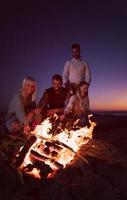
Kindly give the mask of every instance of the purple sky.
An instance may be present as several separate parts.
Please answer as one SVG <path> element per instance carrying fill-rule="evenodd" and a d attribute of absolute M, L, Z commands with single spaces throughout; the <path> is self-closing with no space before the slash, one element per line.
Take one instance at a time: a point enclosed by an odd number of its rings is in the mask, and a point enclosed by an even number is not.
<path fill-rule="evenodd" d="M 46 88 L 50 86 L 52 75 L 56 73 L 62 73 L 64 64 L 66 60 L 71 58 L 70 47 L 72 43 L 81 43 L 82 57 L 86 59 L 90 66 L 92 74 L 92 81 L 89 92 L 91 109 L 110 110 L 127 110 L 127 54 L 127 22 L 126 1 L 97 1 L 93 2 L 81 0 L 74 1 L 70 0 L 56 1 L 34 1 L 30 1 L 4 1 L 0 7 L 0 83 L 1 96 L 0 111 L 8 110 L 6 109 L 12 97 L 17 90 L 23 78 L 28 75 L 32 76 L 37 80 L 38 86 L 38 100 Z"/>

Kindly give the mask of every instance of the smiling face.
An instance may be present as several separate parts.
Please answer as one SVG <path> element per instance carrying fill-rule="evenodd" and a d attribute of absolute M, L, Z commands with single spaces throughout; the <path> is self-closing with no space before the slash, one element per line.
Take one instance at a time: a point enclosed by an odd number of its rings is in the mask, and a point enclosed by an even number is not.
<path fill-rule="evenodd" d="M 80 49 L 78 48 L 72 48 L 72 57 L 76 59 L 80 58 Z"/>
<path fill-rule="evenodd" d="M 31 80 L 27 80 L 24 85 L 23 89 L 24 93 L 26 96 L 31 95 L 35 92 L 35 82 Z"/>
<path fill-rule="evenodd" d="M 79 91 L 80 89 L 80 95 L 83 97 L 87 95 L 88 93 L 88 86 L 89 85 L 85 84 L 81 86 L 80 85 Z"/>
<path fill-rule="evenodd" d="M 52 82 L 52 86 L 56 93 L 57 93 L 61 90 L 62 86 L 62 81 L 60 80 L 53 79 Z"/>

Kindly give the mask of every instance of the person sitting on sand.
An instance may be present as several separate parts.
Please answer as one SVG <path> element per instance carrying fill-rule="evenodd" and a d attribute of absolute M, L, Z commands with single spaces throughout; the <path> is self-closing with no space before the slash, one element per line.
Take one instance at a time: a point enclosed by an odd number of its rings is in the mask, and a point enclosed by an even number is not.
<path fill-rule="evenodd" d="M 5 119 L 5 127 L 9 133 L 18 134 L 21 130 L 25 135 L 29 134 L 30 131 L 32 127 L 41 122 L 41 114 L 39 109 L 36 109 L 35 96 L 36 98 L 36 82 L 32 77 L 28 77 L 23 80 L 22 85 L 18 92 L 14 96 L 9 106 L 7 115 Z"/>
<path fill-rule="evenodd" d="M 47 116 L 51 116 L 56 113 L 56 114 L 61 115 L 63 113 L 67 99 L 67 93 L 68 93 L 66 88 L 62 87 L 63 82 L 62 80 L 62 76 L 58 74 L 55 74 L 52 78 L 52 87 L 49 88 L 45 90 L 45 91 L 39 103 L 39 108 L 43 109 L 42 110 L 43 115 L 45 113 L 46 118 Z"/>
<path fill-rule="evenodd" d="M 75 119 L 79 118 L 80 120 L 80 125 L 83 126 L 88 122 L 88 114 L 90 113 L 89 106 L 88 90 L 89 84 L 87 82 L 83 81 L 79 84 L 79 85 L 76 91 L 75 95 L 73 95 L 71 96 L 69 101 L 64 111 L 64 115 L 60 117 L 62 118 L 60 119 L 63 119 L 67 117 L 68 116 L 69 116 L 75 120 Z"/>

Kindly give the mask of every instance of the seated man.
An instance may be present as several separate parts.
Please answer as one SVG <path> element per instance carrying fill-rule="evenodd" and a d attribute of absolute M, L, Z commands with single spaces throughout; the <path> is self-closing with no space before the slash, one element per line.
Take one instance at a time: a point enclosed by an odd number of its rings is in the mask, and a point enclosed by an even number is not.
<path fill-rule="evenodd" d="M 63 87 L 62 86 L 63 82 L 62 80 L 62 76 L 58 74 L 55 74 L 52 78 L 52 87 L 49 88 L 45 90 L 45 91 L 39 103 L 39 107 L 41 108 L 43 113 L 45 113 L 45 116 L 51 116 L 55 113 L 59 115 L 61 115 L 63 113 L 64 109 L 67 99 L 67 90 Z"/>

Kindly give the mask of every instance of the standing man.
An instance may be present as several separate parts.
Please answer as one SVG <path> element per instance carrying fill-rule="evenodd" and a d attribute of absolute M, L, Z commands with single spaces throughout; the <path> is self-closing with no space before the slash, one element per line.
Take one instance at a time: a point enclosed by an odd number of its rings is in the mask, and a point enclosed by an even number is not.
<path fill-rule="evenodd" d="M 91 78 L 91 74 L 90 69 L 88 63 L 81 58 L 80 51 L 80 45 L 78 44 L 72 44 L 71 48 L 72 54 L 72 59 L 70 61 L 66 61 L 64 68 L 63 75 L 63 82 L 65 86 L 66 87 L 70 90 L 71 88 L 71 93 L 75 92 L 76 89 L 78 85 L 82 81 L 86 81 L 90 86 Z"/>
<path fill-rule="evenodd" d="M 55 74 L 52 78 L 52 86 L 50 88 L 46 89 L 39 103 L 39 107 L 42 109 L 42 113 L 45 113 L 47 117 L 48 116 L 51 116 L 56 113 L 56 114 L 61 115 L 63 113 L 67 98 L 67 89 L 63 87 L 62 86 L 63 83 L 62 76 L 58 74 Z"/>

